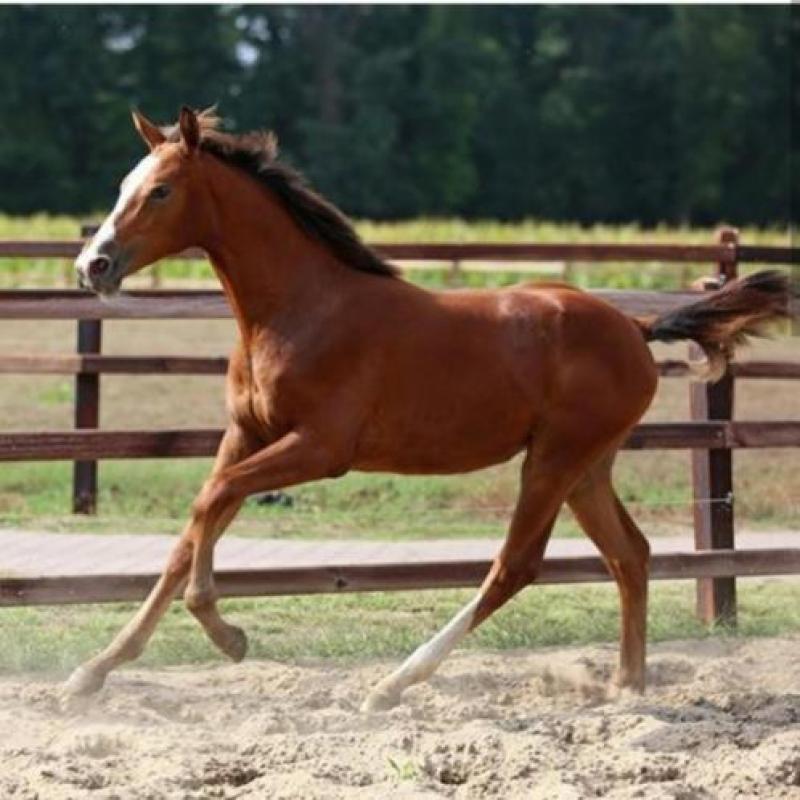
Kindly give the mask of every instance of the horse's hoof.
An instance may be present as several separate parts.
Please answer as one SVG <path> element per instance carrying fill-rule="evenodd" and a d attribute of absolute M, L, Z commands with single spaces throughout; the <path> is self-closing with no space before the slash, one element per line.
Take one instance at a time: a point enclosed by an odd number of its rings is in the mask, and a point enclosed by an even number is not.
<path fill-rule="evenodd" d="M 244 658 L 248 649 L 248 641 L 246 633 L 240 628 L 231 624 L 226 632 L 225 641 L 220 644 L 222 651 L 235 663 L 241 662 Z"/>
<path fill-rule="evenodd" d="M 368 695 L 361 706 L 361 712 L 368 713 L 385 712 L 397 706 L 400 701 L 401 697 L 400 693 L 377 689 Z"/>
<path fill-rule="evenodd" d="M 88 696 L 97 692 L 103 687 L 106 675 L 103 673 L 89 668 L 85 666 L 79 666 L 73 672 L 64 685 L 64 692 L 67 696 L 76 697 L 83 697 Z"/>

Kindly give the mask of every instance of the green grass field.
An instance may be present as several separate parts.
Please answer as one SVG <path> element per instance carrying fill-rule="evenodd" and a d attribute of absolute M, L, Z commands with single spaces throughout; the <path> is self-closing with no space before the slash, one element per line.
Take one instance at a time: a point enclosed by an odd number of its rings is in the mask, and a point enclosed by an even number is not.
<path fill-rule="evenodd" d="M 336 480 L 324 481 L 287 490 L 292 505 L 259 505 L 254 497 L 248 500 L 229 531 L 232 535 L 300 539 L 410 539 L 499 537 L 504 534 L 516 496 L 516 462 L 470 475 L 453 477 L 411 477 L 354 473 Z M 49 463 L 7 465 L 0 472 L 0 525 L 54 531 L 137 532 L 179 532 L 190 506 L 210 467 L 209 459 L 105 462 L 100 467 L 99 514 L 91 518 L 70 515 L 71 464 Z M 688 455 L 677 452 L 662 454 L 622 454 L 617 471 L 617 490 L 648 536 L 683 532 L 691 526 L 691 491 Z M 770 465 L 768 453 L 761 453 L 757 461 L 737 473 L 737 519 L 749 529 L 794 528 L 798 523 L 797 495 L 791 496 L 798 478 L 784 473 L 796 460 L 790 453 L 774 454 Z M 568 510 L 563 510 L 553 534 L 557 537 L 583 535 Z M 760 489 L 770 481 L 774 484 L 767 498 Z"/>
<path fill-rule="evenodd" d="M 295 662 L 313 659 L 352 660 L 406 655 L 436 631 L 473 595 L 470 590 L 440 590 L 422 592 L 296 597 L 225 601 L 220 605 L 229 620 L 245 628 L 250 639 L 250 657 Z M 465 640 L 463 647 L 494 649 L 532 648 L 616 641 L 619 619 L 616 590 L 611 585 L 572 587 L 533 587 L 526 589 Z M 65 606 L 53 608 L 3 609 L 0 613 L 0 673 L 40 670 L 64 673 L 104 647 L 134 612 L 133 604 L 98 606 Z M 692 582 L 655 584 L 652 588 L 649 621 L 649 641 L 705 637 L 710 635 L 771 636 L 800 630 L 800 583 L 784 581 L 746 581 L 739 587 L 740 615 L 738 633 L 722 628 L 710 628 L 699 623 L 693 613 L 694 589 Z M 223 661 L 184 606 L 177 602 L 169 611 L 139 663 L 152 666 Z"/>

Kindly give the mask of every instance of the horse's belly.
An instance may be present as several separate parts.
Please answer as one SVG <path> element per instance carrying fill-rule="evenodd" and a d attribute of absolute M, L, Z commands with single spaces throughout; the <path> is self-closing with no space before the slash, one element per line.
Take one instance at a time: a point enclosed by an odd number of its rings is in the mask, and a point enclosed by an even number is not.
<path fill-rule="evenodd" d="M 458 473 L 482 468 L 508 460 L 527 445 L 535 420 L 535 410 L 525 398 L 501 390 L 493 395 L 483 387 L 479 392 L 473 388 L 470 396 L 455 394 L 443 397 L 430 396 L 417 402 L 394 403 L 379 409 L 363 428 L 358 444 L 354 469 L 411 473 Z"/>
<path fill-rule="evenodd" d="M 496 446 L 465 449 L 460 447 L 437 446 L 421 447 L 416 442 L 409 446 L 401 446 L 398 450 L 390 452 L 380 448 L 368 449 L 356 456 L 352 469 L 370 472 L 385 472 L 415 475 L 435 475 L 458 474 L 486 468 L 507 461 L 524 449 L 526 441 L 522 440 L 512 444 L 506 443 L 504 447 Z"/>

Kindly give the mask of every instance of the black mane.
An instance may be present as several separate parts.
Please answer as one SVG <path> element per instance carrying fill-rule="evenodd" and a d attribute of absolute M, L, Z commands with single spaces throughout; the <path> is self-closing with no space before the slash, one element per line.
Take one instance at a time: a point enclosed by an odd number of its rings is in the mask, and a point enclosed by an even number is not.
<path fill-rule="evenodd" d="M 201 132 L 200 149 L 245 172 L 276 195 L 292 218 L 307 234 L 326 245 L 343 263 L 357 270 L 385 276 L 397 276 L 397 269 L 383 259 L 371 248 L 363 242 L 350 221 L 331 203 L 312 190 L 302 175 L 287 165 L 277 162 L 277 140 L 272 132 L 256 132 L 237 135 L 224 133 L 217 129 L 218 120 L 212 112 L 202 112 L 197 116 Z M 177 126 L 166 131 L 169 141 L 177 141 L 180 135 Z"/>

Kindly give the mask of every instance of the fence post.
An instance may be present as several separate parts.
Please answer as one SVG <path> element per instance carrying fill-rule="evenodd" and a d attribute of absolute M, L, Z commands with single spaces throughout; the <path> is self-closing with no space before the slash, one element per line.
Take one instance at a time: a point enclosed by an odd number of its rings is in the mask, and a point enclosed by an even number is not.
<path fill-rule="evenodd" d="M 448 286 L 459 286 L 463 285 L 463 273 L 461 261 L 458 259 L 453 259 L 450 264 L 450 268 L 444 277 Z"/>
<path fill-rule="evenodd" d="M 76 429 L 97 428 L 99 424 L 99 374 L 80 371 L 76 374 L 74 402 L 74 420 Z M 75 461 L 73 465 L 73 513 L 92 514 L 96 512 L 97 498 L 97 461 Z M 77 350 L 79 355 L 100 353 L 102 342 L 102 322 L 98 319 L 77 320 Z M 83 239 L 92 233 L 85 224 L 80 230 Z"/>
<path fill-rule="evenodd" d="M 75 385 L 75 429 L 97 428 L 99 423 L 99 373 L 78 372 L 76 376 Z M 73 513 L 92 514 L 96 512 L 97 494 L 97 461 L 75 461 L 73 468 Z M 101 353 L 102 324 L 100 319 L 78 320 L 77 350 L 80 355 Z"/>
<path fill-rule="evenodd" d="M 692 470 L 694 506 L 695 549 L 734 549 L 734 507 L 732 465 L 732 449 L 715 449 L 711 450 L 692 450 Z M 721 622 L 731 626 L 736 625 L 736 583 L 733 577 L 701 578 L 697 580 L 696 607 L 698 617 L 705 623 Z M 731 371 L 727 370 L 723 377 L 714 384 L 693 381 L 690 385 L 690 407 L 692 421 L 719 420 L 733 419 L 734 381 Z M 718 233 L 717 243 L 734 246 L 731 257 L 717 263 L 716 276 L 720 285 L 737 276 L 736 246 L 738 242 L 738 233 L 735 229 L 725 228 Z M 691 358 L 698 358 L 702 352 L 697 345 L 691 344 L 690 349 Z"/>

